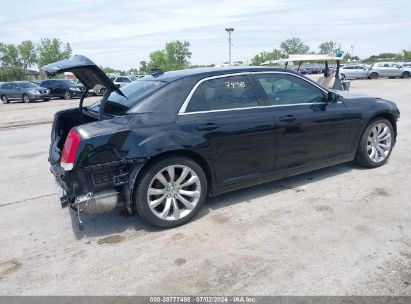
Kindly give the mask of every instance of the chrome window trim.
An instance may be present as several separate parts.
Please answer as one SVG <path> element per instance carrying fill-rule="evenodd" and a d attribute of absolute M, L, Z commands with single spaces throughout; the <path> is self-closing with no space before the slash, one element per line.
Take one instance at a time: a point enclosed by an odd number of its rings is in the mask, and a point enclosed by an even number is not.
<path fill-rule="evenodd" d="M 192 89 L 189 94 L 186 98 L 177 115 L 187 115 L 205 113 L 221 112 L 228 111 L 232 111 L 262 108 L 285 107 L 289 106 L 304 105 L 323 104 L 323 102 L 315 103 L 299 103 L 295 104 L 275 105 L 247 107 L 238 108 L 222 109 L 201 111 L 189 112 L 185 112 L 190 101 L 194 93 L 199 86 L 205 81 L 215 79 L 233 76 L 245 75 L 266 74 L 285 74 L 293 76 L 301 79 L 306 82 L 311 84 L 320 89 L 323 93 L 328 94 L 328 91 L 319 85 L 312 81 L 308 80 L 303 77 L 290 72 L 274 71 L 261 71 L 257 72 L 244 72 L 225 74 L 212 76 L 204 78 L 198 81 Z"/>

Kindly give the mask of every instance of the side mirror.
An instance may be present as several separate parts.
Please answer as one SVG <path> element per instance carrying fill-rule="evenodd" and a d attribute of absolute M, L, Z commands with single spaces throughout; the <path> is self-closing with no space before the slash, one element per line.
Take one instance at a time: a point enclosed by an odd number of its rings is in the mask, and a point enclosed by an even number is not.
<path fill-rule="evenodd" d="M 329 92 L 328 95 L 328 102 L 333 103 L 334 103 L 338 102 L 341 98 L 342 97 L 334 92 Z"/>

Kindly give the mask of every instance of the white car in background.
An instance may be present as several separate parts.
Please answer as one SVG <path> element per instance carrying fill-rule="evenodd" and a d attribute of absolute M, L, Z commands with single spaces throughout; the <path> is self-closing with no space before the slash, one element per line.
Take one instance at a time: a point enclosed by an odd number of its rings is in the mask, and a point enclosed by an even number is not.
<path fill-rule="evenodd" d="M 340 75 L 342 79 L 357 79 L 366 78 L 369 76 L 368 73 L 368 68 L 364 65 L 346 65 L 340 68 Z"/>
<path fill-rule="evenodd" d="M 368 71 L 368 78 L 372 79 L 376 79 L 380 77 L 392 77 L 392 78 L 396 77 L 407 78 L 411 77 L 411 68 L 407 67 L 405 67 L 402 65 L 397 63 L 391 62 L 380 62 L 372 65 L 370 69 Z"/>
<path fill-rule="evenodd" d="M 114 83 L 116 85 L 119 87 L 121 87 L 125 85 L 138 79 L 137 77 L 133 76 L 113 76 L 109 77 Z"/>

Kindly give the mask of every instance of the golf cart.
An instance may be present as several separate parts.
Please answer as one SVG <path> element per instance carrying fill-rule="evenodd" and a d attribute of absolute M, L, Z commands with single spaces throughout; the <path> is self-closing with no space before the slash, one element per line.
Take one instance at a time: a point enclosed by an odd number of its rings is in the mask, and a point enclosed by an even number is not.
<path fill-rule="evenodd" d="M 325 66 L 323 76 L 318 79 L 317 83 L 318 83 L 327 88 L 337 90 L 349 90 L 350 82 L 348 81 L 341 80 L 339 76 L 340 68 L 340 62 L 344 59 L 341 57 L 332 56 L 328 55 L 302 54 L 301 55 L 297 54 L 298 55 L 289 55 L 289 57 L 285 59 L 281 59 L 270 62 L 263 63 L 263 65 L 276 64 L 280 65 L 284 65 L 284 68 L 287 69 L 290 62 L 293 64 L 299 62 L 296 71 L 299 73 L 302 62 L 324 62 Z M 330 60 L 332 62 L 336 62 L 336 66 L 335 73 L 330 70 L 329 64 Z"/>

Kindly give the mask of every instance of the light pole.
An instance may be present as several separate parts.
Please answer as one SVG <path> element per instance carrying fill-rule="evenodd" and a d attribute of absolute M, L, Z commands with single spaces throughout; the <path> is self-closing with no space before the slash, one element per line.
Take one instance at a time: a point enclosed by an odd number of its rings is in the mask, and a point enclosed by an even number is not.
<path fill-rule="evenodd" d="M 234 28 L 225 28 L 225 29 L 229 36 L 228 43 L 229 41 L 229 66 L 232 66 L 231 53 L 232 42 L 231 41 L 231 35 L 234 30 Z"/>
<path fill-rule="evenodd" d="M 351 61 L 353 57 L 353 55 L 354 45 L 349 46 L 351 47 Z"/>

